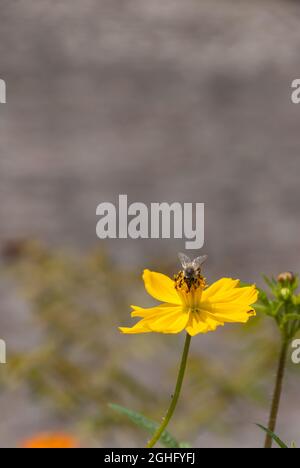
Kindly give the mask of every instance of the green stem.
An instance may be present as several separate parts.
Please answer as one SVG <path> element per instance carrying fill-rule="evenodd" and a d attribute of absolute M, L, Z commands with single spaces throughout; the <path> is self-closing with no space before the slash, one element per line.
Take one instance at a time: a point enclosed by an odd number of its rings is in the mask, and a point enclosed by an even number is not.
<path fill-rule="evenodd" d="M 188 333 L 186 336 L 185 344 L 178 376 L 175 391 L 169 408 L 166 415 L 163 419 L 162 423 L 155 433 L 152 438 L 147 445 L 147 448 L 153 448 L 159 440 L 166 429 L 175 411 L 180 395 L 185 374 L 186 368 L 189 352 L 191 340 L 191 337 Z"/>
<path fill-rule="evenodd" d="M 282 345 L 278 366 L 275 389 L 271 408 L 270 416 L 268 428 L 271 432 L 275 433 L 281 397 L 286 365 L 289 342 L 288 340 L 284 339 Z M 265 449 L 271 449 L 273 444 L 273 440 L 271 436 L 267 435 L 265 443 Z"/>

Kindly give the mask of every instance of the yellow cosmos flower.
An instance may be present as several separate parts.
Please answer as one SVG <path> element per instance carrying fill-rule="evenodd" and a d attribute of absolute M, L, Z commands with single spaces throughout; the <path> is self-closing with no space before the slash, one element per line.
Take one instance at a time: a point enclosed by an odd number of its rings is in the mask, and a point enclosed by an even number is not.
<path fill-rule="evenodd" d="M 149 309 L 133 306 L 132 317 L 142 318 L 133 328 L 120 328 L 121 332 L 128 334 L 135 334 L 155 332 L 169 334 L 176 334 L 185 330 L 191 336 L 216 330 L 217 326 L 222 326 L 226 323 L 246 323 L 250 317 L 257 315 L 251 306 L 257 302 L 258 292 L 255 286 L 239 287 L 240 281 L 224 277 L 207 288 L 205 278 L 199 276 L 196 281 L 191 282 L 186 279 L 184 273 L 180 272 L 173 280 L 162 274 L 145 270 L 143 277 L 147 292 L 162 304 Z"/>

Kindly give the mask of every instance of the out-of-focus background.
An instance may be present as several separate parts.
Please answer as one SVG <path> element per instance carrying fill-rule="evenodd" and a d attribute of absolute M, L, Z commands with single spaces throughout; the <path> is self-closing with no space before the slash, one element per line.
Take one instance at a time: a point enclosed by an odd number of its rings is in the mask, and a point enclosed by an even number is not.
<path fill-rule="evenodd" d="M 8 103 L 0 106 L 0 237 L 2 256 L 0 335 L 8 344 L 8 365 L 0 367 L 0 446 L 16 446 L 34 433 L 60 429 L 74 434 L 87 446 L 142 446 L 147 437 L 107 407 L 109 402 L 124 404 L 158 420 L 165 411 L 173 385 L 182 338 L 161 336 L 123 337 L 117 331 L 118 324 L 129 324 L 129 303 L 152 304 L 144 293 L 139 274 L 145 266 L 173 274 L 178 267 L 176 255 L 185 245 L 177 241 L 98 241 L 96 237 L 96 206 L 103 201 L 116 201 L 119 194 L 126 193 L 131 201 L 206 202 L 206 252 L 210 257 L 206 272 L 209 280 L 225 275 L 261 284 L 260 274 L 300 269 L 299 203 L 300 193 L 300 107 L 291 104 L 291 81 L 300 76 L 300 3 L 289 0 L 125 0 L 39 0 L 2 0 L 0 8 L 0 77 L 7 81 Z M 263 436 L 253 423 L 266 423 L 279 337 L 271 321 L 259 317 L 246 327 L 232 326 L 194 340 L 184 397 L 171 428 L 178 438 L 198 447 L 245 447 L 262 445 Z M 288 441 L 299 437 L 300 416 L 297 412 L 300 378 L 298 366 L 290 366 L 278 430 Z"/>

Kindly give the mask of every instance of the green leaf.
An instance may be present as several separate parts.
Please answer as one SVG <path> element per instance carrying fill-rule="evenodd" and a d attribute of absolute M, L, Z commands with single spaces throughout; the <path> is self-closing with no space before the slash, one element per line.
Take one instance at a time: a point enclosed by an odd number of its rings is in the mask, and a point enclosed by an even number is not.
<path fill-rule="evenodd" d="M 296 308 L 299 310 L 300 300 L 300 295 L 294 295 L 292 299 L 294 305 L 299 307 Z"/>
<path fill-rule="evenodd" d="M 294 313 L 290 313 L 290 314 L 285 315 L 282 320 L 282 324 L 285 325 L 287 325 L 285 324 L 291 321 L 298 321 L 300 320 L 300 316 L 298 314 Z"/>
<path fill-rule="evenodd" d="M 187 449 L 192 447 L 191 446 L 189 443 L 185 442 L 181 442 L 179 445 L 179 448 L 183 449 Z"/>
<path fill-rule="evenodd" d="M 273 317 L 274 315 L 269 306 L 258 303 L 255 303 L 253 307 L 256 311 L 257 312 L 272 316 Z"/>
<path fill-rule="evenodd" d="M 260 302 L 265 305 L 268 305 L 269 303 L 269 299 L 267 293 L 262 289 L 257 287 L 257 288 L 259 292 L 259 302 Z"/>
<path fill-rule="evenodd" d="M 144 429 L 152 435 L 153 435 L 158 428 L 159 424 L 149 419 L 140 413 L 131 410 L 119 405 L 115 404 L 109 404 L 110 408 L 118 413 L 127 417 L 137 426 Z M 170 448 L 180 448 L 181 444 L 167 431 L 164 431 L 160 439 L 160 441 L 165 447 Z"/>
<path fill-rule="evenodd" d="M 278 436 L 268 429 L 263 426 L 259 424 L 257 424 L 257 426 L 269 435 L 279 447 L 283 449 L 287 449 L 289 448 Z"/>
<path fill-rule="evenodd" d="M 271 280 L 267 275 L 263 275 L 263 278 L 266 283 L 273 292 L 274 288 L 276 288 L 277 284 L 277 282 L 273 279 L 275 278 L 271 278 Z"/>

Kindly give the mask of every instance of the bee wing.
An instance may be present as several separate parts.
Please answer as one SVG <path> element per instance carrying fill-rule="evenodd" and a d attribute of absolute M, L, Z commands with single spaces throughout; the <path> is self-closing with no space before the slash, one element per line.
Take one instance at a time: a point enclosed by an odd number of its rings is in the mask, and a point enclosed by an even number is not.
<path fill-rule="evenodd" d="M 196 270 L 201 268 L 201 266 L 205 263 L 208 258 L 208 256 L 206 255 L 202 256 L 201 256 L 197 258 L 193 261 L 193 266 Z"/>
<path fill-rule="evenodd" d="M 192 264 L 192 262 L 190 258 L 186 255 L 182 253 L 179 253 L 178 256 L 183 268 L 187 268 L 188 266 Z"/>

